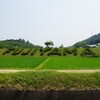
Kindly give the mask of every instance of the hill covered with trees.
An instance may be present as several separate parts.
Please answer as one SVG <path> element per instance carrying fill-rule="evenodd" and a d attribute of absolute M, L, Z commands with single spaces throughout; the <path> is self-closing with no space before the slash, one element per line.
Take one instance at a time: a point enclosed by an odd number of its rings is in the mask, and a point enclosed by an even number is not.
<path fill-rule="evenodd" d="M 80 41 L 74 44 L 73 46 L 76 47 L 86 47 L 88 45 L 92 45 L 99 44 L 100 42 L 100 33 L 97 34 L 92 36 L 87 39 L 86 39 L 82 41 Z"/>
<path fill-rule="evenodd" d="M 18 48 L 16 47 L 27 48 L 34 48 L 32 47 L 37 48 L 41 47 L 42 46 L 34 45 L 28 41 L 26 41 L 23 39 L 14 39 L 16 40 L 12 39 L 8 39 L 10 40 L 4 40 L 0 41 L 0 48 L 11 48 L 15 47 Z"/>

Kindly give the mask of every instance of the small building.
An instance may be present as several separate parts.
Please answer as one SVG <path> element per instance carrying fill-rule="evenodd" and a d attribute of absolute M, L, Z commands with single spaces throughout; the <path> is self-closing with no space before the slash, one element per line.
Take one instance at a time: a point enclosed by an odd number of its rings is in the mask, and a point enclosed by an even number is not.
<path fill-rule="evenodd" d="M 99 46 L 95 44 L 93 45 L 87 45 L 87 47 L 94 48 L 99 48 Z"/>

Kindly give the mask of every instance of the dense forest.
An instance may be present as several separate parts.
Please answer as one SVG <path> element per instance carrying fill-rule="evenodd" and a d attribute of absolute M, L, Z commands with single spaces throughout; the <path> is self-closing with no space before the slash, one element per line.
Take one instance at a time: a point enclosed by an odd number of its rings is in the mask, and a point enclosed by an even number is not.
<path fill-rule="evenodd" d="M 36 48 L 39 48 L 41 46 L 35 45 L 34 45 L 28 41 L 26 41 L 23 39 L 19 39 L 13 40 L 15 39 L 11 39 L 7 40 L 4 40 L 0 41 L 0 48 L 19 48 L 17 47 L 26 48 L 34 48 L 32 47 Z"/>
<path fill-rule="evenodd" d="M 75 47 L 86 47 L 88 45 L 95 45 L 96 43 L 96 45 L 100 43 L 100 33 L 99 33 L 95 35 L 94 35 L 89 38 L 82 41 L 78 42 L 73 45 Z"/>

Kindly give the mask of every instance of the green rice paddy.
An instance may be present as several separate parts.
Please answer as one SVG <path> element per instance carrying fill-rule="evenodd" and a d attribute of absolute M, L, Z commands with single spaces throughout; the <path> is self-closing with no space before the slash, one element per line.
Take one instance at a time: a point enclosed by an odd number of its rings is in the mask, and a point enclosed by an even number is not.
<path fill-rule="evenodd" d="M 47 57 L 43 58 L 45 57 L 24 57 L 18 56 L 16 57 L 0 57 L 0 69 L 29 69 L 34 68 L 43 62 L 46 58 Z"/>
<path fill-rule="evenodd" d="M 100 58 L 94 58 L 80 57 L 52 57 L 43 67 L 43 69 L 100 69 Z"/>
<path fill-rule="evenodd" d="M 63 70 L 72 69 L 70 70 L 79 69 L 100 69 L 100 59 L 99 57 L 95 58 L 81 57 L 62 57 L 64 56 L 59 57 L 55 56 L 57 57 L 32 57 L 28 56 L 26 57 L 20 56 L 16 56 L 18 57 L 0 57 L 0 69 L 35 69 L 33 68 L 38 69 L 44 69 L 59 70 L 57 69 Z"/>

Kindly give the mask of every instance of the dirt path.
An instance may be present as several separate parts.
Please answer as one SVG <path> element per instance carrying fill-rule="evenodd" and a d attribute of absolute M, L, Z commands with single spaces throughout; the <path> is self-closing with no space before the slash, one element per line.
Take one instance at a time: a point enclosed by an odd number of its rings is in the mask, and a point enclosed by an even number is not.
<path fill-rule="evenodd" d="M 58 72 L 71 73 L 91 73 L 100 72 L 100 68 L 99 70 L 55 70 Z"/>
<path fill-rule="evenodd" d="M 12 69 L 0 69 L 0 73 L 9 73 L 22 72 L 48 72 L 46 71 L 50 72 L 54 72 L 67 73 L 91 73 L 100 72 L 100 68 L 99 70 L 22 70 L 18 69 L 20 70 Z"/>

